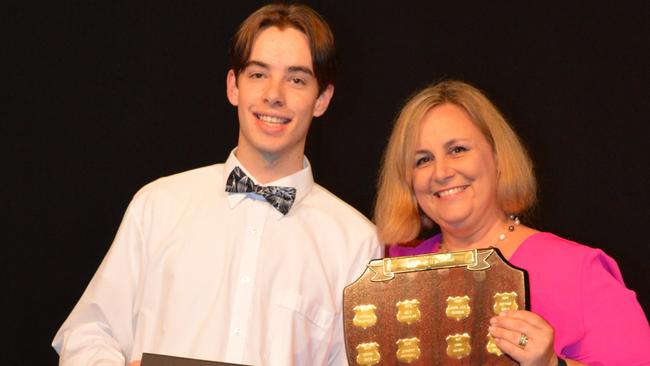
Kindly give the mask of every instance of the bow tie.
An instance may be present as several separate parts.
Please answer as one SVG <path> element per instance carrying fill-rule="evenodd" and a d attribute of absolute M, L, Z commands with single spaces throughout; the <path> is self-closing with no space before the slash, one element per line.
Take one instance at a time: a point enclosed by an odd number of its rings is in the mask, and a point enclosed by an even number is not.
<path fill-rule="evenodd" d="M 286 215 L 294 202 L 296 194 L 296 189 L 291 187 L 269 186 L 261 186 L 254 183 L 239 167 L 235 167 L 231 172 L 227 180 L 225 191 L 232 193 L 244 193 L 253 192 L 265 198 L 268 203 L 269 203 L 284 215 Z"/>

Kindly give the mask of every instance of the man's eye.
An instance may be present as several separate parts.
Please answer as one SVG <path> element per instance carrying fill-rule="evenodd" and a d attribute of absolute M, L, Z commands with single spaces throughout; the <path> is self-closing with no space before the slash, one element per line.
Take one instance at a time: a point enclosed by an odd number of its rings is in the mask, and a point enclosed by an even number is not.
<path fill-rule="evenodd" d="M 300 85 L 305 85 L 305 80 L 301 78 L 295 77 L 290 79 L 293 84 Z"/>
<path fill-rule="evenodd" d="M 254 72 L 250 74 L 250 78 L 255 79 L 259 79 L 263 77 L 265 75 L 262 73 L 258 72 Z"/>

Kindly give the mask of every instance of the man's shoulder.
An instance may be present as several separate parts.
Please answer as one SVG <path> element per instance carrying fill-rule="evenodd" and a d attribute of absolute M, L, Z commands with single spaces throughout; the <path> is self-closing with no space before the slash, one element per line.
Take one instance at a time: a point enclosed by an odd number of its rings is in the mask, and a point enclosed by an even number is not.
<path fill-rule="evenodd" d="M 350 226 L 356 226 L 359 228 L 367 228 L 368 231 L 374 233 L 374 226 L 369 219 L 355 208 L 325 188 L 318 184 L 314 184 L 313 189 L 303 202 L 304 209 L 309 210 L 310 214 L 316 215 L 325 218 L 342 222 Z"/>
<path fill-rule="evenodd" d="M 202 196 L 219 189 L 224 184 L 222 178 L 223 164 L 214 164 L 207 166 L 201 167 L 162 177 L 151 182 L 142 187 L 135 195 L 133 201 L 136 202 L 167 202 L 180 200 L 184 201 L 191 197 Z"/>

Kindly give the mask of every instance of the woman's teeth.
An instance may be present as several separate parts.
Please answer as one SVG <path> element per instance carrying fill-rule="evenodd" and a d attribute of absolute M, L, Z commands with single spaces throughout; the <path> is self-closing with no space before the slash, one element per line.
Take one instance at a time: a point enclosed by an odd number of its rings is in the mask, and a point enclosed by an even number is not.
<path fill-rule="evenodd" d="M 435 194 L 439 197 L 443 197 L 451 195 L 459 192 L 465 189 L 467 187 L 465 186 L 461 187 L 456 187 L 446 190 L 438 192 Z"/>

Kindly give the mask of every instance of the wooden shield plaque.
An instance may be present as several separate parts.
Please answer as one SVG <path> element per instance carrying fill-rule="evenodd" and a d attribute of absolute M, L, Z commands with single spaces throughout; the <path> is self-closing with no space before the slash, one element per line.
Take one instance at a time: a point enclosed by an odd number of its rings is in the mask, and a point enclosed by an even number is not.
<path fill-rule="evenodd" d="M 362 276 L 344 289 L 344 327 L 347 356 L 349 365 L 517 365 L 517 363 L 499 350 L 488 335 L 489 319 L 502 311 L 513 309 L 528 309 L 526 272 L 510 265 L 495 248 L 487 248 L 445 253 L 380 259 L 371 261 Z"/>

